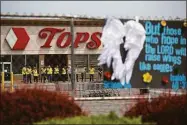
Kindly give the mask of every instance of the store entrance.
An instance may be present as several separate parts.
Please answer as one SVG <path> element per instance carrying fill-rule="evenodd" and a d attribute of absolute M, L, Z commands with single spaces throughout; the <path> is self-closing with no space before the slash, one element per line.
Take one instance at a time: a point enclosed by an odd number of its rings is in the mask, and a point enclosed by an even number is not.
<path fill-rule="evenodd" d="M 68 60 L 67 55 L 61 54 L 62 55 L 57 55 L 53 54 L 55 55 L 45 55 L 45 60 L 44 58 L 45 64 L 45 66 L 49 66 L 49 65 L 54 68 L 54 67 L 58 65 L 60 67 L 67 66 Z"/>
<path fill-rule="evenodd" d="M 1 72 L 4 72 L 4 80 L 6 81 L 10 81 L 11 65 L 11 62 L 1 62 L 0 64 Z"/>

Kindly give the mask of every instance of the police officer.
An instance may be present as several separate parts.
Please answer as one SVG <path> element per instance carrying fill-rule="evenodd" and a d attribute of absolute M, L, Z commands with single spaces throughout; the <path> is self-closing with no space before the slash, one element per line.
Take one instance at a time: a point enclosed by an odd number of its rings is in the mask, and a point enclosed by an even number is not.
<path fill-rule="evenodd" d="M 22 69 L 23 82 L 26 83 L 26 68 L 25 65 Z"/>
<path fill-rule="evenodd" d="M 46 67 L 42 67 L 41 70 L 41 84 L 43 80 L 43 83 L 45 83 L 46 77 Z"/>
<path fill-rule="evenodd" d="M 62 69 L 62 81 L 65 82 L 66 80 L 66 70 L 64 66 Z"/>
<path fill-rule="evenodd" d="M 98 80 L 101 80 L 102 76 L 102 68 L 100 66 L 98 69 Z"/>
<path fill-rule="evenodd" d="M 89 82 L 94 81 L 94 79 L 95 69 L 91 66 L 89 69 L 90 80 L 91 81 Z"/>
<path fill-rule="evenodd" d="M 33 70 L 34 82 L 38 83 L 38 72 L 35 66 Z"/>
<path fill-rule="evenodd" d="M 68 74 L 68 78 L 69 80 L 67 81 L 71 81 L 71 66 L 68 66 L 67 70 Z"/>
<path fill-rule="evenodd" d="M 78 66 L 76 66 L 75 69 L 75 74 L 77 82 L 79 82 L 79 81 L 78 78 L 79 80 L 78 75 Z"/>
<path fill-rule="evenodd" d="M 32 83 L 31 76 L 32 78 L 32 70 L 30 66 L 29 65 L 26 69 L 27 81 L 28 84 L 29 82 Z"/>
<path fill-rule="evenodd" d="M 54 69 L 54 81 L 57 82 L 58 82 L 59 74 L 59 69 L 58 64 Z"/>
<path fill-rule="evenodd" d="M 50 65 L 49 65 L 47 69 L 47 72 L 48 82 L 52 82 L 52 76 L 53 70 Z"/>
<path fill-rule="evenodd" d="M 81 80 L 82 80 L 82 83 L 84 79 L 85 79 L 85 82 L 86 82 L 86 67 L 84 67 L 80 69 L 80 73 L 81 73 Z M 85 78 L 84 78 L 85 77 Z"/>

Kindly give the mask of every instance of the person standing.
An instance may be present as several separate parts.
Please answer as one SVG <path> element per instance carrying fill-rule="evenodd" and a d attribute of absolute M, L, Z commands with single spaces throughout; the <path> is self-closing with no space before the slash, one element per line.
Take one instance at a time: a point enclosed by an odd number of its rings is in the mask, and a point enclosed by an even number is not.
<path fill-rule="evenodd" d="M 52 82 L 52 75 L 53 71 L 50 65 L 49 65 L 47 69 L 47 72 L 48 82 Z"/>
<path fill-rule="evenodd" d="M 66 80 L 66 70 L 64 66 L 62 69 L 62 81 L 65 82 Z"/>
<path fill-rule="evenodd" d="M 76 66 L 75 69 L 76 81 L 79 82 L 78 77 L 78 66 Z"/>
<path fill-rule="evenodd" d="M 68 74 L 68 81 L 71 81 L 71 66 L 68 66 L 68 70 L 67 68 Z"/>
<path fill-rule="evenodd" d="M 26 68 L 25 65 L 22 69 L 23 82 L 26 83 Z"/>
<path fill-rule="evenodd" d="M 29 70 L 28 72 L 29 67 L 27 65 L 26 70 L 26 82 L 28 85 L 28 80 Z"/>
<path fill-rule="evenodd" d="M 58 82 L 59 76 L 59 71 L 58 64 L 54 69 L 54 81 L 57 82 Z"/>
<path fill-rule="evenodd" d="M 91 66 L 89 69 L 90 80 L 91 81 L 89 82 L 94 81 L 94 79 L 95 69 Z"/>
<path fill-rule="evenodd" d="M 102 81 L 101 80 L 102 76 L 102 68 L 100 66 L 98 69 L 98 80 Z"/>
<path fill-rule="evenodd" d="M 46 69 L 47 77 L 47 82 L 49 82 L 50 77 L 49 70 L 50 66 L 49 65 Z"/>
<path fill-rule="evenodd" d="M 29 67 L 28 66 L 26 70 L 28 71 L 26 71 L 27 77 L 27 83 L 30 83 L 28 82 L 32 83 L 31 76 L 32 78 L 32 70 L 30 66 Z"/>
<path fill-rule="evenodd" d="M 86 83 L 87 77 L 87 69 L 88 68 L 84 67 L 84 72 L 83 75 Z"/>
<path fill-rule="evenodd" d="M 41 70 L 41 84 L 42 82 L 45 83 L 46 77 L 46 67 L 42 67 Z"/>
<path fill-rule="evenodd" d="M 84 67 L 80 69 L 81 77 L 82 82 L 83 82 L 86 71 L 86 68 Z"/>
<path fill-rule="evenodd" d="M 33 72 L 34 82 L 37 83 L 38 83 L 38 75 L 39 75 L 37 70 L 35 66 L 33 70 Z"/>

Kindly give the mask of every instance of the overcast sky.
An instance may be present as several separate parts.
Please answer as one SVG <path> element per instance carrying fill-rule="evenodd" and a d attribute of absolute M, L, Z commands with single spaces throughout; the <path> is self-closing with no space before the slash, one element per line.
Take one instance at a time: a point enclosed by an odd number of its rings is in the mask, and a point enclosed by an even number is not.
<path fill-rule="evenodd" d="M 127 16 L 131 17 L 136 16 L 141 16 L 146 17 L 150 16 L 153 17 L 157 16 L 160 17 L 164 16 L 164 17 L 168 18 L 169 16 L 174 17 L 186 18 L 186 1 L 1 1 L 1 13 L 5 13 L 8 12 L 13 13 L 17 12 L 21 14 L 25 13 L 30 14 L 32 13 L 39 14 L 39 13 L 46 14 L 50 13 L 50 15 L 59 14 L 65 14 L 82 15 L 87 14 L 85 15 L 92 16 L 117 16 L 115 17 L 122 16 L 124 17 Z"/>

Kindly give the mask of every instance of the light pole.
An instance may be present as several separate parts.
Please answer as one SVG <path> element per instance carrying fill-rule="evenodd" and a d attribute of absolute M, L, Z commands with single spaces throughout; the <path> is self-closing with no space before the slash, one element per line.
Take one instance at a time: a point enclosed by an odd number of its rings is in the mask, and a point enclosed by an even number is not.
<path fill-rule="evenodd" d="M 71 19 L 71 76 L 72 90 L 72 96 L 74 96 L 74 92 L 75 82 L 74 69 L 74 21 L 72 17 Z"/>

